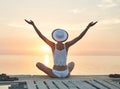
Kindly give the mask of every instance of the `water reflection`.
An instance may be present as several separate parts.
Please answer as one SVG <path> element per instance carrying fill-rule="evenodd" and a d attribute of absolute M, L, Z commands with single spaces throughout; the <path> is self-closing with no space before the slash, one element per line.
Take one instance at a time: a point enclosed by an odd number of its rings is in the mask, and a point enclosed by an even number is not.
<path fill-rule="evenodd" d="M 44 57 L 44 64 L 47 66 L 49 66 L 49 57 L 50 56 L 46 55 Z"/>

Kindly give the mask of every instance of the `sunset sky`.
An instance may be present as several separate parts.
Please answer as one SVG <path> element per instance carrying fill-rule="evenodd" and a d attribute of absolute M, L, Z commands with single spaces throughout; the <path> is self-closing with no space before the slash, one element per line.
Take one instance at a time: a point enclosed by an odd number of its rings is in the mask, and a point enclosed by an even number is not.
<path fill-rule="evenodd" d="M 69 39 L 67 40 L 71 40 L 80 34 L 91 21 L 98 21 L 98 22 L 94 27 L 90 28 L 86 35 L 69 50 L 70 54 L 75 55 L 120 55 L 120 0 L 0 0 L 0 53 L 1 55 L 6 54 L 20 54 L 41 55 L 50 51 L 46 49 L 47 45 L 41 40 L 35 32 L 33 28 L 24 21 L 24 19 L 30 20 L 31 18 L 35 23 L 36 25 L 43 34 L 48 38 L 53 41 L 51 35 L 52 31 L 57 28 L 61 28 L 66 30 L 69 34 Z"/>

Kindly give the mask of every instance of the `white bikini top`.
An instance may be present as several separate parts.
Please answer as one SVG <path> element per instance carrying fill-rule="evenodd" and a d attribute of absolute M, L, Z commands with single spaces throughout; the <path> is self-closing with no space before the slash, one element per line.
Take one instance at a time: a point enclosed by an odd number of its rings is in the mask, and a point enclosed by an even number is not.
<path fill-rule="evenodd" d="M 67 57 L 66 47 L 64 43 L 64 49 L 60 50 L 57 49 L 57 45 L 55 43 L 55 49 L 53 55 L 54 61 L 54 65 L 62 66 L 66 65 L 66 61 Z"/>

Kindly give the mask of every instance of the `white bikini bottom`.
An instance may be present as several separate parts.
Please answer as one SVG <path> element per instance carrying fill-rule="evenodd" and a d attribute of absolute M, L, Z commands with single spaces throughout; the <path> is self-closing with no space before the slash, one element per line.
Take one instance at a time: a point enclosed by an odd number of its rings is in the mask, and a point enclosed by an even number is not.
<path fill-rule="evenodd" d="M 57 71 L 59 70 L 52 69 L 52 71 L 56 76 L 60 78 L 64 78 L 69 74 L 69 70 L 67 69 L 63 71 Z"/>

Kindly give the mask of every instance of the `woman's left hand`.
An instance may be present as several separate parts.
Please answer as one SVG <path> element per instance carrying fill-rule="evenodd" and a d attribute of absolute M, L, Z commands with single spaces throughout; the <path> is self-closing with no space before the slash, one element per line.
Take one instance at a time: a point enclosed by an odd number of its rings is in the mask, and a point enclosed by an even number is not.
<path fill-rule="evenodd" d="M 34 22 L 31 20 L 29 21 L 25 19 L 25 21 L 29 24 L 34 25 Z"/>

